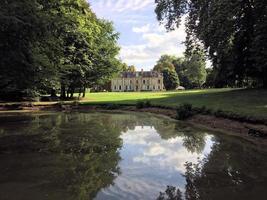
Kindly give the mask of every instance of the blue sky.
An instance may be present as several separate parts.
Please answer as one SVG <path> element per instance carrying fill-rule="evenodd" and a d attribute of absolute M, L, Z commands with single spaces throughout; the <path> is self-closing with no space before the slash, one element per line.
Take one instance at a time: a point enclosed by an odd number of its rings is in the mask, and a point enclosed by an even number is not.
<path fill-rule="evenodd" d="M 155 7 L 154 0 L 88 0 L 94 12 L 96 13 L 98 17 L 104 18 L 113 22 L 116 29 L 120 34 L 119 44 L 121 47 L 119 58 L 120 58 L 129 65 L 135 65 L 138 70 L 145 69 L 143 70 L 148 70 L 152 69 L 159 57 L 164 54 L 169 54 L 178 56 L 182 56 L 185 48 L 183 43 L 185 39 L 185 32 L 183 24 L 179 29 L 168 33 L 163 26 L 158 24 L 154 10 Z"/>

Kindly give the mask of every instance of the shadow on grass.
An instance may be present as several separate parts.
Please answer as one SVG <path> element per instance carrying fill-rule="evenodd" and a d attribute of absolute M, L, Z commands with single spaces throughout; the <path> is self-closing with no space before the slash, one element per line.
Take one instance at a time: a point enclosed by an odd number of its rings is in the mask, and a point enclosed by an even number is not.
<path fill-rule="evenodd" d="M 267 90 L 255 89 L 212 89 L 208 90 L 196 90 L 176 92 L 171 92 L 159 93 L 158 98 L 154 92 L 150 99 L 146 92 L 143 98 L 139 93 L 137 96 L 127 97 L 130 99 L 112 100 L 104 100 L 98 99 L 91 101 L 81 103 L 84 105 L 109 104 L 131 105 L 135 105 L 138 101 L 150 101 L 153 105 L 166 106 L 170 107 L 175 108 L 182 104 L 188 103 L 196 107 L 200 108 L 204 106 L 210 109 L 215 110 L 220 110 L 227 111 L 243 115 L 247 115 L 257 117 L 261 117 L 267 118 Z M 107 93 L 108 95 L 112 93 Z"/>

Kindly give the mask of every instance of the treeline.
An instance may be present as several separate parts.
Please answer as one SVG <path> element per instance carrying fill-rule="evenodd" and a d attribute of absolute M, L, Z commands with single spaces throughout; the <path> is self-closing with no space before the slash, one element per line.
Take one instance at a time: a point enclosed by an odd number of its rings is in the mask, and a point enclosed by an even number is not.
<path fill-rule="evenodd" d="M 179 57 L 168 55 L 164 55 L 159 59 L 154 67 L 154 71 L 162 72 L 164 77 L 164 85 L 167 90 L 171 90 L 176 89 L 179 85 L 184 87 L 187 89 L 207 87 L 206 82 L 207 75 L 205 57 L 203 52 L 199 51 L 195 51 L 191 56 Z"/>
<path fill-rule="evenodd" d="M 0 99 L 20 99 L 24 97 L 35 97 L 41 94 L 49 94 L 53 97 L 60 93 L 62 98 L 72 98 L 75 91 L 85 95 L 85 89 L 101 82 L 103 83 L 119 70 L 120 62 L 116 57 L 119 52 L 119 48 L 117 42 L 119 35 L 114 29 L 112 23 L 98 18 L 92 11 L 89 4 L 86 0 L 3 0 L 0 6 Z"/>
<path fill-rule="evenodd" d="M 171 30 L 179 26 L 183 16 L 186 16 L 186 28 L 187 36 L 186 43 L 187 49 L 186 54 L 190 55 L 196 50 L 200 49 L 204 50 L 214 65 L 209 78 L 209 82 L 214 84 L 215 87 L 223 87 L 227 86 L 234 87 L 262 87 L 267 88 L 267 1 L 263 0 L 204 0 L 200 1 L 192 0 L 156 0 L 156 10 L 158 21 L 165 23 L 167 29 Z"/>

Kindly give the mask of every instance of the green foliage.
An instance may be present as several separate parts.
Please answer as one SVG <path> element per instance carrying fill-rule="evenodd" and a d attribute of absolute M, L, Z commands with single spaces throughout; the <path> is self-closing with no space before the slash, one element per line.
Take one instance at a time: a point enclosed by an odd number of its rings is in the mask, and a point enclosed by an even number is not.
<path fill-rule="evenodd" d="M 144 108 L 148 108 L 152 106 L 151 102 L 149 101 L 138 101 L 136 104 L 136 108 L 140 109 Z"/>
<path fill-rule="evenodd" d="M 165 69 L 175 70 L 175 65 L 174 67 L 173 63 L 176 59 L 176 57 L 174 56 L 166 55 L 162 55 L 160 59 L 158 60 L 156 65 L 155 65 L 153 70 L 156 71 L 161 72 Z"/>
<path fill-rule="evenodd" d="M 179 26 L 182 16 L 187 15 L 186 24 L 187 39 L 185 43 L 187 47 L 186 56 L 190 56 L 196 51 L 205 49 L 213 63 L 214 69 L 214 83 L 216 87 L 231 86 L 236 86 L 240 87 L 247 86 L 267 87 L 267 64 L 266 55 L 267 7 L 267 2 L 262 0 L 248 1 L 243 1 L 221 0 L 216 1 L 210 0 L 205 1 L 173 0 L 156 0 L 156 10 L 158 20 L 165 23 L 167 29 L 171 30 Z"/>
<path fill-rule="evenodd" d="M 166 90 L 172 90 L 176 89 L 179 85 L 179 78 L 176 72 L 176 71 L 168 69 L 169 68 L 167 68 L 162 71 L 163 75 L 164 87 L 165 85 Z"/>
<path fill-rule="evenodd" d="M 189 88 L 200 88 L 205 83 L 207 74 L 206 69 L 205 70 L 206 66 L 205 59 L 203 54 L 198 52 L 193 53 L 190 57 L 186 59 L 185 64 L 186 68 L 184 71 L 184 75 L 189 81 Z"/>
<path fill-rule="evenodd" d="M 194 114 L 194 112 L 191 104 L 184 104 L 180 106 L 177 109 L 177 117 L 175 117 L 179 120 L 185 120 L 193 116 Z"/>
<path fill-rule="evenodd" d="M 206 79 L 206 70 L 205 68 L 206 66 L 204 53 L 201 51 L 197 51 L 195 50 L 193 54 L 189 55 L 186 57 L 178 57 L 167 55 L 163 55 L 159 60 L 156 65 L 155 65 L 153 70 L 156 71 L 162 72 L 165 70 L 163 69 L 168 69 L 172 71 L 176 71 L 177 74 L 179 79 L 180 85 L 186 88 L 200 88 L 205 83 Z"/>
<path fill-rule="evenodd" d="M 122 63 L 121 66 L 121 71 L 124 72 L 136 72 L 136 67 L 133 65 L 128 66 L 126 63 Z"/>
<path fill-rule="evenodd" d="M 62 1 L 50 0 L 46 1 L 42 0 L 36 0 L 32 1 L 26 0 L 19 1 L 12 0 L 2 2 L 0 9 L 0 72 L 0 98 L 6 97 L 15 98 L 38 96 L 41 93 L 55 95 L 60 92 L 63 98 L 68 97 L 72 97 L 74 92 L 84 93 L 86 87 L 91 87 L 101 82 L 108 80 L 119 70 L 119 61 L 116 57 L 119 52 L 119 48 L 117 44 L 118 35 L 115 31 L 112 23 L 101 19 L 98 19 L 92 11 L 88 3 L 84 0 L 76 0 Z"/>

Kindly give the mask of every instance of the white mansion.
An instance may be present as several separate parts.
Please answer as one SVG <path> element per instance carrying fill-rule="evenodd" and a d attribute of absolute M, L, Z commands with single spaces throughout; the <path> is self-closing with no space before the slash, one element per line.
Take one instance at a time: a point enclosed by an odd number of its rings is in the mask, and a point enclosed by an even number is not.
<path fill-rule="evenodd" d="M 112 79 L 111 84 L 111 90 L 114 92 L 136 91 L 160 91 L 164 90 L 163 77 L 162 73 L 157 72 L 153 71 L 141 71 L 139 72 L 125 72 L 121 73 L 119 77 Z"/>

